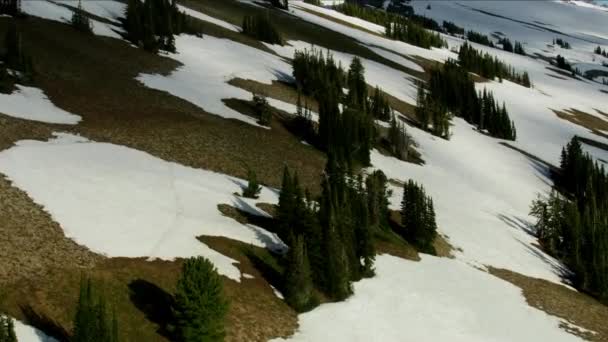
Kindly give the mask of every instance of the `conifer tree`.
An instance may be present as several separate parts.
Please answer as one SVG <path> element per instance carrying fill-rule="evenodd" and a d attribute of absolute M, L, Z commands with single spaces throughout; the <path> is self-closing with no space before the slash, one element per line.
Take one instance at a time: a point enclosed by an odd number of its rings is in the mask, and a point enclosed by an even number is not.
<path fill-rule="evenodd" d="M 258 117 L 258 121 L 261 125 L 268 126 L 270 125 L 272 115 L 270 107 L 267 100 L 266 96 L 259 94 L 254 94 L 253 99 L 255 110 Z"/>
<path fill-rule="evenodd" d="M 364 74 L 365 70 L 362 64 L 360 59 L 357 57 L 353 57 L 347 76 L 347 82 L 348 90 L 347 103 L 350 107 L 355 108 L 361 110 L 365 109 L 367 98 L 367 84 L 365 80 Z"/>
<path fill-rule="evenodd" d="M 182 272 L 178 280 L 173 308 L 173 312 L 176 319 L 176 333 L 179 340 L 184 342 L 223 341 L 225 335 L 224 324 L 224 318 L 228 310 L 228 303 L 224 296 L 222 281 L 215 268 L 209 260 L 199 256 L 186 259 L 182 267 Z"/>
<path fill-rule="evenodd" d="M 243 197 L 252 198 L 256 199 L 257 198 L 258 198 L 262 188 L 257 179 L 257 175 L 256 174 L 253 170 L 249 169 L 248 172 L 248 183 L 247 187 L 243 190 Z"/>
<path fill-rule="evenodd" d="M 0 342 L 17 342 L 13 319 L 7 316 L 0 314 Z"/>
<path fill-rule="evenodd" d="M 87 33 L 92 33 L 92 26 L 88 17 L 83 9 L 81 0 L 79 0 L 77 8 L 73 12 L 71 20 L 71 25 L 78 30 Z"/>
<path fill-rule="evenodd" d="M 311 271 L 306 247 L 303 236 L 299 235 L 291 239 L 292 241 L 287 257 L 287 262 L 285 274 L 285 282 L 284 286 L 286 302 L 297 311 L 300 312 L 307 310 L 314 304 L 313 293 L 313 284 Z"/>
<path fill-rule="evenodd" d="M 77 342 L 118 342 L 118 326 L 116 321 L 110 322 L 107 318 L 107 309 L 104 296 L 97 293 L 92 281 L 88 278 L 82 278 L 81 280 L 78 303 L 74 320 L 74 332 L 72 341 Z"/>

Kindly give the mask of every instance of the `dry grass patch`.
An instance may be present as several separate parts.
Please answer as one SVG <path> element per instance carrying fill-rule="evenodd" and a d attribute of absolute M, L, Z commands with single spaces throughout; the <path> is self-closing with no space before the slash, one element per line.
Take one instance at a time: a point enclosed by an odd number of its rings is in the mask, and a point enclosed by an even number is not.
<path fill-rule="evenodd" d="M 588 295 L 572 290 L 562 285 L 550 282 L 546 280 L 528 277 L 512 271 L 490 267 L 489 269 L 490 273 L 521 288 L 528 304 L 549 314 L 562 318 L 571 323 L 588 330 L 596 332 L 598 334 L 591 334 L 581 331 L 576 331 L 564 325 L 563 328 L 589 340 L 594 341 L 608 341 L 608 307 L 602 304 Z"/>
<path fill-rule="evenodd" d="M 294 85 L 285 82 L 277 81 L 273 81 L 270 85 L 253 80 L 238 78 L 234 78 L 227 83 L 240 88 L 257 94 L 262 94 L 267 96 L 290 104 L 297 105 L 298 93 Z M 301 103 L 303 107 L 306 103 L 313 112 L 318 112 L 318 104 L 316 100 L 309 96 L 301 95 Z"/>
<path fill-rule="evenodd" d="M 608 139 L 608 135 L 603 132 L 608 131 L 608 121 L 602 119 L 598 117 L 576 109 L 572 108 L 573 109 L 558 110 L 552 109 L 553 112 L 560 118 L 583 127 L 587 128 L 595 134 L 603 137 Z M 603 115 L 601 112 L 597 111 Z"/>
<path fill-rule="evenodd" d="M 353 24 L 347 21 L 342 20 L 338 18 L 316 11 L 306 8 L 299 8 L 303 11 L 317 16 L 322 18 L 342 25 L 348 27 L 362 31 L 379 37 L 384 37 L 383 35 L 377 32 L 373 31 L 361 26 Z"/>

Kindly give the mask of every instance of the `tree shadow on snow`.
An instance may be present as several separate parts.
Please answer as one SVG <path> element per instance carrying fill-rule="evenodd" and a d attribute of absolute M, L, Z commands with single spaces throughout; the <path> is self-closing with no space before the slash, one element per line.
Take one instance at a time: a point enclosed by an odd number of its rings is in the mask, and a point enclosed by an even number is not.
<path fill-rule="evenodd" d="M 499 214 L 498 217 L 502 222 L 515 229 L 520 230 L 536 238 L 536 231 L 533 225 L 529 221 L 510 215 L 508 216 L 503 214 Z"/>
<path fill-rule="evenodd" d="M 138 279 L 133 281 L 128 285 L 130 292 L 129 296 L 131 301 L 139 310 L 145 314 L 148 320 L 158 325 L 157 333 L 171 340 L 174 340 L 173 327 L 174 319 L 171 308 L 173 304 L 174 300 L 173 296 L 158 286 L 152 283 L 142 279 Z"/>
<path fill-rule="evenodd" d="M 20 309 L 25 317 L 26 323 L 36 328 L 48 336 L 52 337 L 59 341 L 64 342 L 70 341 L 70 336 L 69 332 L 58 323 L 52 319 L 43 314 L 36 312 L 32 306 L 28 305 L 21 305 Z"/>

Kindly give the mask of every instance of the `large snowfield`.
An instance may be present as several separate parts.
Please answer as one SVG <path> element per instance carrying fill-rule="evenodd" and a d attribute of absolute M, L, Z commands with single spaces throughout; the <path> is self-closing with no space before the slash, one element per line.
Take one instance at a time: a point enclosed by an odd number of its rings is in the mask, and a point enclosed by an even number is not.
<path fill-rule="evenodd" d="M 551 188 L 547 167 L 477 131 L 463 120 L 454 119 L 449 142 L 408 126 L 426 163 L 422 166 L 403 162 L 372 151 L 372 168 L 382 169 L 389 178 L 401 181 L 412 179 L 422 183 L 434 200 L 439 230 L 455 248 L 455 259 L 443 259 L 424 255 L 418 263 L 384 255 L 376 257 L 376 277 L 355 283 L 355 294 L 345 302 L 326 304 L 299 316 L 300 327 L 291 340 L 299 341 L 571 341 L 579 339 L 560 328 L 561 320 L 529 306 L 520 289 L 483 271 L 489 265 L 562 284 L 563 265 L 540 250 L 529 231 L 532 220 L 528 213 L 530 201 Z M 236 195 L 246 182 L 223 174 L 182 166 L 127 147 L 91 141 L 83 137 L 59 133 L 49 141 L 19 141 L 14 147 L 0 152 L 0 172 L 47 210 L 70 238 L 96 252 L 111 256 L 163 258 L 167 259 L 203 255 L 212 260 L 221 274 L 238 281 L 242 276 L 233 260 L 211 249 L 195 238 L 202 235 L 222 236 L 263 247 L 282 250 L 286 247 L 275 235 L 255 226 L 241 224 L 220 214 L 216 205 L 226 203 L 258 215 L 267 215 L 255 207 L 257 202 L 276 203 L 279 191 L 264 187 L 259 200 L 247 200 Z M 513 40 L 524 42 L 527 52 L 553 56 L 559 53 L 591 70 L 604 59 L 593 54 L 594 47 L 608 44 L 608 12 L 587 6 L 550 1 L 519 2 L 507 1 L 435 1 L 417 0 L 412 2 L 417 12 L 487 34 L 499 31 Z M 255 119 L 228 108 L 222 100 L 233 98 L 251 100 L 251 93 L 226 83 L 238 77 L 268 84 L 275 80 L 292 81 L 289 60 L 296 49 L 310 48 L 310 43 L 292 40 L 284 47 L 267 45 L 274 53 L 262 51 L 227 39 L 181 35 L 176 38 L 177 53 L 168 55 L 183 65 L 168 75 L 141 74 L 136 78 L 147 87 L 165 91 L 190 102 L 215 115 L 258 125 Z M 529 74 L 534 86 L 528 89 L 507 81 L 493 81 L 477 84 L 478 90 L 491 90 L 499 101 L 504 101 L 517 128 L 517 141 L 509 143 L 556 166 L 562 148 L 575 134 L 608 144 L 608 140 L 560 118 L 553 111 L 574 108 L 605 120 L 598 111 L 608 112 L 608 87 L 591 81 L 571 79 L 549 69 L 545 61 L 472 44 Z M 298 1 L 291 1 L 290 11 L 299 18 L 347 35 L 382 56 L 417 72 L 423 69 L 405 56 L 441 61 L 458 56 L 452 51 L 463 43 L 462 39 L 445 36 L 450 48 L 427 50 L 367 32 L 382 33 L 383 27 Z M 39 89 L 21 87 L 12 95 L 0 95 L 0 111 L 10 116 L 53 123 L 77 124 L 81 117 L 56 108 Z M 415 77 L 363 58 L 368 84 L 377 85 L 401 100 L 415 105 Z M 70 10 L 50 2 L 24 1 L 27 13 L 63 22 L 69 18 Z M 86 1 L 85 10 L 116 22 L 125 5 L 114 1 Z M 186 14 L 238 32 L 239 27 L 184 7 Z M 115 25 L 94 21 L 95 34 L 119 38 Z M 18 323 L 20 341 L 46 341 L 29 328 Z M 402 198 L 401 188 L 392 186 L 391 208 L 398 209 Z M 573 45 L 571 51 L 547 45 L 559 36 Z M 332 55 L 346 67 L 354 56 L 331 49 Z M 294 105 L 270 99 L 271 105 L 293 113 Z M 594 156 L 608 161 L 608 153 L 598 148 L 585 147 Z M 326 18 L 330 16 L 362 28 L 346 26 Z"/>

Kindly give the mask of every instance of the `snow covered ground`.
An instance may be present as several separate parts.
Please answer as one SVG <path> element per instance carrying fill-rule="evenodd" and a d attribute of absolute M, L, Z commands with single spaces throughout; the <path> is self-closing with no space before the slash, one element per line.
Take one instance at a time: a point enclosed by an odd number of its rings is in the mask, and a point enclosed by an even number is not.
<path fill-rule="evenodd" d="M 0 112 L 9 116 L 25 119 L 43 122 L 59 124 L 77 124 L 81 119 L 81 117 L 63 110 L 55 106 L 46 96 L 43 91 L 38 88 L 16 85 L 17 90 L 10 94 L 4 94 L 0 93 Z"/>
<path fill-rule="evenodd" d="M 23 1 L 21 6 L 24 13 L 51 20 L 67 23 L 71 20 L 73 10 L 61 5 L 75 5 L 74 1 L 65 0 L 54 3 L 50 1 Z M 88 12 L 112 20 L 116 20 L 118 14 L 123 12 L 124 5 L 114 1 L 83 1 L 83 8 Z M 92 26 L 93 32 L 97 35 L 121 39 L 119 32 L 123 32 L 119 25 L 114 25 L 92 19 L 90 21 Z"/>
<path fill-rule="evenodd" d="M 24 324 L 18 320 L 14 320 L 15 326 L 15 332 L 18 342 L 59 342 L 53 338 L 48 336 L 41 331 L 31 326 Z"/>
<path fill-rule="evenodd" d="M 580 340 L 558 328 L 560 320 L 528 305 L 518 288 L 491 275 L 476 270 L 460 262 L 423 255 L 421 262 L 413 262 L 387 255 L 383 255 L 376 258 L 376 276 L 354 284 L 355 295 L 344 302 L 324 304 L 312 311 L 299 316 L 300 330 L 289 341 L 346 341 L 350 342 L 427 341 L 499 342 L 576 341 Z"/>
<path fill-rule="evenodd" d="M 140 151 L 121 146 L 90 141 L 81 137 L 58 133 L 55 138 L 47 142 L 33 141 L 20 141 L 13 148 L 0 152 L 0 171 L 37 203 L 43 206 L 61 226 L 67 236 L 96 252 L 112 256 L 161 258 L 166 259 L 204 255 L 217 266 L 220 273 L 236 280 L 240 280 L 240 271 L 233 265 L 235 261 L 216 252 L 195 239 L 200 235 L 221 236 L 272 249 L 283 249 L 284 245 L 275 235 L 253 225 L 243 225 L 221 214 L 216 205 L 225 203 L 259 215 L 266 215 L 254 206 L 256 202 L 277 203 L 276 190 L 264 188 L 258 201 L 234 196 L 246 185 L 245 181 L 218 173 L 185 167 L 178 164 L 167 162 Z"/>
<path fill-rule="evenodd" d="M 226 39 L 221 39 L 206 35 L 202 38 L 186 35 L 181 35 L 176 38 L 176 45 L 178 53 L 170 56 L 184 64 L 168 76 L 161 75 L 141 74 L 137 79 L 148 87 L 169 92 L 198 106 L 210 113 L 231 119 L 237 119 L 258 126 L 256 119 L 238 112 L 225 105 L 222 99 L 236 98 L 246 100 L 252 100 L 252 93 L 226 83 L 234 78 L 253 79 L 270 85 L 273 80 L 291 80 L 291 66 L 275 55 Z"/>

